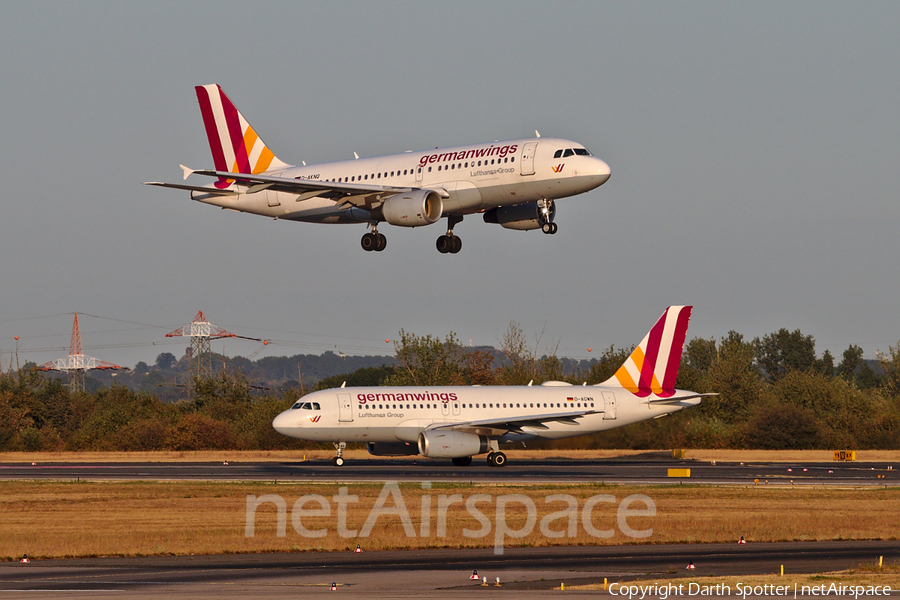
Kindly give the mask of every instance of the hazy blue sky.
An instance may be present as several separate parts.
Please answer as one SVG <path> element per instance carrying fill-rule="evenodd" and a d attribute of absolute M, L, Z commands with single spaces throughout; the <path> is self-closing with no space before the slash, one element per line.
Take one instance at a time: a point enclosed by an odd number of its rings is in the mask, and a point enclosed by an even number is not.
<path fill-rule="evenodd" d="M 180 356 L 185 344 L 167 342 L 163 334 L 189 322 L 201 308 L 212 322 L 240 334 L 274 339 L 259 356 L 322 352 L 389 353 L 398 330 L 440 336 L 454 330 L 465 343 L 494 344 L 514 319 L 533 342 L 538 332 L 564 356 L 589 358 L 587 349 L 636 344 L 667 304 L 695 305 L 689 337 L 720 337 L 732 328 L 750 338 L 785 327 L 816 336 L 817 348 L 839 354 L 854 342 L 870 357 L 900 340 L 898 313 L 898 141 L 900 137 L 900 2 L 795 2 L 178 2 L 4 2 L 0 24 L 2 143 L 0 362 L 7 365 L 18 334 L 21 358 L 41 363 L 67 354 L 72 312 L 88 313 L 80 319 L 86 354 L 131 366 L 167 350 Z M 358 244 L 365 227 L 300 224 L 229 212 L 190 201 L 187 193 L 139 185 L 143 181 L 180 181 L 179 162 L 201 169 L 213 166 L 192 86 L 218 82 L 281 160 L 311 163 L 530 136 L 535 132 L 578 140 L 611 165 L 612 178 L 597 191 L 558 202 L 558 235 L 510 231 L 469 217 L 455 229 L 465 242 L 460 255 L 440 255 L 433 246 L 444 225 L 410 230 L 384 226 L 390 244 L 384 253 L 364 253 Z M 212 346 L 231 355 L 252 353 L 259 344 L 234 340 Z"/>

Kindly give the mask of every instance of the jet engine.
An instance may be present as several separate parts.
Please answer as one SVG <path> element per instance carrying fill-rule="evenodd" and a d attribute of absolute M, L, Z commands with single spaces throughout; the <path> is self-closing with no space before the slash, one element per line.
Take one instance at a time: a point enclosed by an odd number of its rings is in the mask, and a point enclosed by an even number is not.
<path fill-rule="evenodd" d="M 440 195 L 432 190 L 417 189 L 410 192 L 399 193 L 387 199 L 381 207 L 382 216 L 389 224 L 397 226 L 414 227 L 428 225 L 436 222 L 442 217 L 443 205 Z"/>
<path fill-rule="evenodd" d="M 375 456 L 409 456 L 418 454 L 418 448 L 415 444 L 399 442 L 398 443 L 382 442 L 367 442 L 366 447 L 369 454 Z"/>
<path fill-rule="evenodd" d="M 538 200 L 540 201 L 512 206 L 494 208 L 485 212 L 483 218 L 485 222 L 499 224 L 504 228 L 516 230 L 531 230 L 543 228 L 545 224 L 553 222 L 556 214 L 556 204 L 551 200 Z"/>
<path fill-rule="evenodd" d="M 489 441 L 487 437 L 475 434 L 451 430 L 437 429 L 420 432 L 418 439 L 418 448 L 419 454 L 431 458 L 459 458 L 482 454 L 489 452 Z"/>

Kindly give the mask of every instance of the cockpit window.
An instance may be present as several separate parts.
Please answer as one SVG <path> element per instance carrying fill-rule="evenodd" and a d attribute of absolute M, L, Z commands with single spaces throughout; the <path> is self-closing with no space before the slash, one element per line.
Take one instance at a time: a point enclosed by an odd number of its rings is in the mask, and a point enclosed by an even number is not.
<path fill-rule="evenodd" d="M 563 158 L 571 156 L 575 153 L 573 149 L 566 149 L 563 155 Z"/>
<path fill-rule="evenodd" d="M 562 156 L 563 150 L 561 149 L 559 150 L 557 150 L 554 155 L 554 158 L 559 158 Z"/>
<path fill-rule="evenodd" d="M 575 148 L 574 151 L 576 155 L 583 156 L 589 156 L 591 155 L 589 151 L 587 149 L 583 148 Z"/>
<path fill-rule="evenodd" d="M 292 410 L 296 409 L 307 410 L 320 410 L 320 406 L 318 402 L 314 403 L 298 401 L 291 408 Z"/>

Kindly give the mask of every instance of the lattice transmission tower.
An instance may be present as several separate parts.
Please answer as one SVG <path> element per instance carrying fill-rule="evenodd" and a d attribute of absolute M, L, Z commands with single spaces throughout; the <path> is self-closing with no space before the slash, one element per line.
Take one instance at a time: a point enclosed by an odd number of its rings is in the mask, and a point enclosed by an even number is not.
<path fill-rule="evenodd" d="M 233 337 L 239 337 L 234 334 L 212 324 L 207 320 L 202 310 L 197 313 L 192 322 L 166 335 L 166 337 L 190 337 L 191 343 L 189 361 L 189 369 L 192 382 L 212 377 L 213 373 L 212 364 L 212 355 L 210 347 L 211 340 Z"/>
<path fill-rule="evenodd" d="M 68 376 L 68 387 L 71 392 L 79 392 L 85 390 L 85 372 L 91 370 L 105 370 L 128 371 L 128 368 L 94 358 L 89 356 L 85 356 L 83 352 L 77 312 L 75 313 L 69 354 L 66 358 L 57 359 L 36 367 L 37 370 L 66 372 Z"/>

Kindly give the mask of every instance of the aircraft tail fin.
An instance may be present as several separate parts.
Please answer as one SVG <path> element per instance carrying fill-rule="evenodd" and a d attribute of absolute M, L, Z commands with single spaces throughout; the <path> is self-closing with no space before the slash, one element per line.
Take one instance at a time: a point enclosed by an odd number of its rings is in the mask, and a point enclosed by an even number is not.
<path fill-rule="evenodd" d="M 211 84 L 195 87 L 216 170 L 220 171 L 253 174 L 284 168 L 290 166 L 278 159 L 266 145 L 218 85 Z"/>
<path fill-rule="evenodd" d="M 692 308 L 691 306 L 669 306 L 625 362 L 605 384 L 610 385 L 619 385 L 641 398 L 654 394 L 663 398 L 673 396 Z"/>

